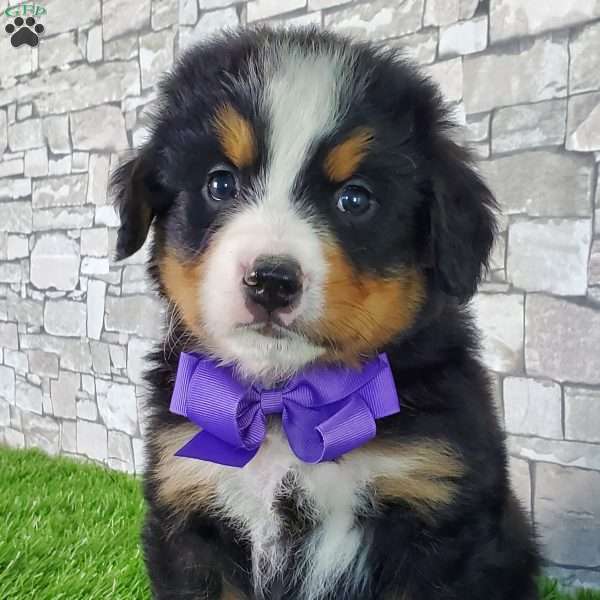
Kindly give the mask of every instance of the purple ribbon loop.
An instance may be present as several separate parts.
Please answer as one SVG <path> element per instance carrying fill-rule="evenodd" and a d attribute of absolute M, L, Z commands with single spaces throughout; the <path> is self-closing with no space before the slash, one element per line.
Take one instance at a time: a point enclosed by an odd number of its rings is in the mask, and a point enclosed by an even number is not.
<path fill-rule="evenodd" d="M 211 360 L 196 354 L 181 353 L 170 411 L 185 417 L 203 429 L 175 454 L 231 466 L 242 467 L 254 458 L 267 433 L 267 415 L 281 414 L 283 427 L 292 450 L 303 462 L 314 463 L 333 460 L 362 445 L 376 435 L 376 420 L 399 412 L 400 406 L 387 355 L 381 354 L 357 371 L 342 367 L 320 367 L 311 369 L 292 378 L 284 387 L 277 389 L 265 389 L 254 386 L 244 386 L 237 380 L 231 367 L 218 365 Z"/>

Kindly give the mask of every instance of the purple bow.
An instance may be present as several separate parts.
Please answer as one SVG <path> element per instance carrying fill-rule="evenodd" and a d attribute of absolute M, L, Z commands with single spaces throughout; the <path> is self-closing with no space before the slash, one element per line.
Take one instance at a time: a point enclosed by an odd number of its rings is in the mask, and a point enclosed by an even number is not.
<path fill-rule="evenodd" d="M 181 353 L 170 409 L 172 413 L 183 415 L 203 429 L 175 454 L 241 468 L 246 465 L 256 454 L 267 433 L 266 415 L 282 413 L 282 421 L 291 449 L 303 462 L 312 463 L 332 460 L 372 439 L 376 433 L 375 420 L 399 412 L 399 402 L 387 356 L 382 354 L 364 365 L 360 371 L 340 367 L 314 368 L 295 376 L 281 389 L 264 389 L 254 385 L 247 387 L 235 379 L 233 368 L 226 366 L 219 366 L 211 360 L 196 354 Z"/>

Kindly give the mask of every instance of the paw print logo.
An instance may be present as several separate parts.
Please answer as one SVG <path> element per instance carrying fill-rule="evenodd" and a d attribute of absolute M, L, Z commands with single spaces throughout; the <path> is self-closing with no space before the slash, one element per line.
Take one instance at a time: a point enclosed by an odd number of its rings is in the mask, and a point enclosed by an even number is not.
<path fill-rule="evenodd" d="M 36 20 L 32 17 L 28 17 L 25 21 L 22 17 L 15 18 L 13 23 L 6 24 L 5 31 L 11 36 L 10 40 L 13 47 L 18 47 L 25 44 L 34 47 L 38 45 L 39 41 L 39 36 L 46 30 L 42 24 L 36 24 Z"/>

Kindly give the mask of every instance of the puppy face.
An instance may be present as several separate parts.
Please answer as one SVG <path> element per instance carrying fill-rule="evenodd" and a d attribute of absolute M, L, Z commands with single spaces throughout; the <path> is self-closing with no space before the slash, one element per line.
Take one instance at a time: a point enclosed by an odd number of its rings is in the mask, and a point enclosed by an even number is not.
<path fill-rule="evenodd" d="M 116 195 L 122 218 L 118 252 L 121 258 L 139 249 L 153 221 L 156 241 L 153 260 L 161 287 L 187 329 L 204 349 L 222 361 L 237 365 L 244 375 L 270 380 L 283 378 L 316 360 L 356 363 L 412 330 L 433 297 L 455 297 L 462 302 L 473 293 L 491 245 L 493 225 L 488 191 L 467 164 L 465 154 L 446 137 L 443 109 L 434 87 L 393 56 L 325 34 L 312 31 L 288 33 L 258 30 L 225 37 L 190 51 L 163 84 L 153 137 L 137 158 L 123 166 L 115 175 Z"/>

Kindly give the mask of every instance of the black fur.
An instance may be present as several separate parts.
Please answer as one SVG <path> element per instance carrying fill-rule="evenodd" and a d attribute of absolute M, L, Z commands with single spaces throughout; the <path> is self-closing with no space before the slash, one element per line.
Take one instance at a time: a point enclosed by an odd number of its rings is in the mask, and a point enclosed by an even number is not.
<path fill-rule="evenodd" d="M 359 174 L 374 184 L 376 197 L 398 199 L 382 205 L 374 220 L 363 227 L 341 220 L 329 200 L 336 187 L 323 177 L 319 167 L 325 151 L 336 139 L 324 140 L 295 189 L 298 197 L 314 199 L 311 209 L 336 237 L 358 270 L 383 274 L 402 264 L 417 267 L 426 275 L 426 300 L 414 325 L 386 348 L 403 408 L 401 413 L 378 423 L 378 437 L 403 441 L 443 441 L 458 451 L 466 469 L 456 499 L 428 520 L 400 500 L 388 503 L 377 517 L 357 517 L 370 543 L 368 588 L 354 595 L 342 591 L 322 600 L 534 600 L 537 596 L 535 582 L 539 560 L 531 526 L 513 496 L 508 482 L 504 439 L 495 414 L 488 378 L 479 361 L 478 339 L 465 303 L 475 291 L 489 255 L 494 233 L 493 198 L 470 164 L 468 154 L 451 141 L 443 103 L 435 87 L 404 62 L 368 46 L 356 45 L 356 81 L 367 81 L 367 92 L 353 101 L 353 109 L 334 137 L 340 137 L 365 122 L 376 130 L 376 141 Z M 116 196 L 123 221 L 118 240 L 118 257 L 128 256 L 141 246 L 153 219 L 155 229 L 154 260 L 169 245 L 191 256 L 198 253 L 225 216 L 193 198 L 203 186 L 208 168 L 224 159 L 206 120 L 221 102 L 230 99 L 258 130 L 259 163 L 240 175 L 249 188 L 264 163 L 264 130 L 268 127 L 247 91 L 225 85 L 231 75 L 240 75 L 259 49 L 283 34 L 298 44 L 326 48 L 349 43 L 334 36 L 311 31 L 281 34 L 260 30 L 222 37 L 187 54 L 162 86 L 162 106 L 155 119 L 154 135 L 140 157 L 121 168 L 116 177 Z M 145 495 L 149 507 L 143 543 L 155 598 L 160 600 L 219 599 L 225 581 L 253 600 L 249 545 L 230 524 L 206 513 L 193 514 L 173 528 L 174 512 L 159 503 L 152 473 L 158 459 L 150 443 Z M 180 342 L 173 352 L 156 352 L 147 378 L 152 390 L 148 439 L 183 420 L 168 411 L 178 356 L 183 347 Z M 290 543 L 300 543 L 312 525 L 299 517 L 296 498 L 279 498 L 278 509 L 285 516 Z M 290 573 L 267 590 L 267 600 L 298 598 Z M 153 259 L 150 270 L 161 294 L 165 294 Z"/>

